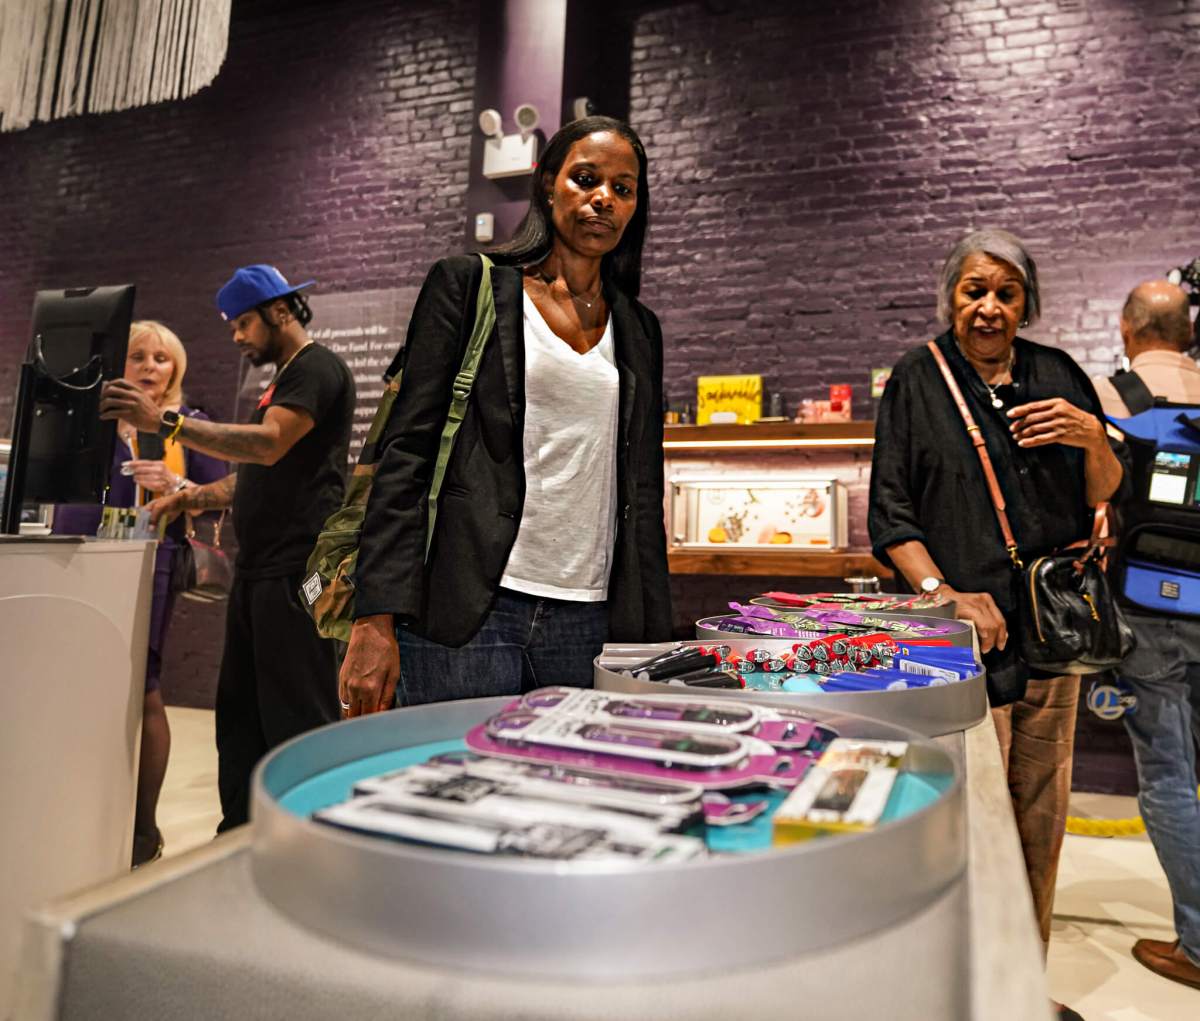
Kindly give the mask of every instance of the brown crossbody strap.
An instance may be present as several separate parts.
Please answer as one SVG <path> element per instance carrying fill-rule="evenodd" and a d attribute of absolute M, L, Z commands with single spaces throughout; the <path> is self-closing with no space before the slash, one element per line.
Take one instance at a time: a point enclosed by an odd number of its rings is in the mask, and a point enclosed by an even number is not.
<path fill-rule="evenodd" d="M 1005 504 L 994 469 L 981 432 L 969 409 L 946 360 L 934 340 L 927 343 L 937 363 L 946 384 L 965 423 L 968 434 L 979 458 L 986 479 L 989 492 L 1006 547 L 1015 569 L 1023 569 L 1024 565 L 1018 556 L 1017 547 L 1005 509 Z M 1086 547 L 1087 552 L 1081 560 L 1087 559 L 1103 548 L 1115 545 L 1115 539 L 1106 535 L 1108 502 L 1100 502 L 1094 509 L 1093 527 L 1090 538 L 1071 544 L 1068 548 Z"/>
<path fill-rule="evenodd" d="M 980 428 L 976 423 L 946 360 L 935 341 L 931 340 L 927 344 L 937 363 L 946 384 L 964 421 L 968 435 L 978 456 L 986 479 L 987 485 L 1006 548 L 1015 568 L 1020 569 L 1024 566 L 1019 557 L 1016 542 L 1005 509 L 1005 502 Z"/>

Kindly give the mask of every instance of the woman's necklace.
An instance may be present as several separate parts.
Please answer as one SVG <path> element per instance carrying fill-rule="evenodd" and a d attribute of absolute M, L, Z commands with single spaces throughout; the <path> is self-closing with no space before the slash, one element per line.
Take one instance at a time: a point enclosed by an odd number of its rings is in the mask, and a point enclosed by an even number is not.
<path fill-rule="evenodd" d="M 990 396 L 992 406 L 997 410 L 1001 410 L 1004 406 L 1003 402 L 996 392 L 999 386 L 1004 384 L 1001 382 L 990 384 L 983 382 Z M 1013 366 L 1015 355 L 1014 351 L 1010 349 L 1008 362 L 1000 379 L 1007 375 L 1011 383 L 1011 371 Z"/>
<path fill-rule="evenodd" d="M 983 378 L 977 367 L 967 359 L 975 370 L 977 375 L 989 393 L 991 405 L 998 410 L 1003 410 L 1004 403 L 995 391 L 1003 384 L 1002 379 L 1007 375 L 1012 382 L 1011 371 L 1015 361 L 1015 348 L 1010 347 L 1009 356 L 1005 368 L 1000 375 L 1001 381 L 994 384 L 988 384 Z"/>
<path fill-rule="evenodd" d="M 561 279 L 562 285 L 572 299 L 584 305 L 589 312 L 600 296 L 602 289 L 602 285 L 597 286 L 596 290 L 589 300 L 585 297 L 572 291 L 564 276 L 560 278 L 539 270 L 539 275 L 549 290 L 557 279 Z"/>

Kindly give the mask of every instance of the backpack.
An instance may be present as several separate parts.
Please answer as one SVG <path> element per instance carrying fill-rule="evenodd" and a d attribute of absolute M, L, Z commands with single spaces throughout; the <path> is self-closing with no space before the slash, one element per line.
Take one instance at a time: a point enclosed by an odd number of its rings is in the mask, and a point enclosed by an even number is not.
<path fill-rule="evenodd" d="M 386 385 L 357 462 L 351 474 L 341 508 L 333 513 L 325 522 L 306 565 L 306 574 L 300 590 L 302 601 L 322 637 L 349 641 L 354 615 L 355 573 L 362 525 L 381 453 L 380 444 L 400 389 L 406 350 L 402 348 L 383 377 Z M 490 271 L 493 264 L 485 255 L 479 255 L 484 267 L 477 297 L 474 325 L 459 370 L 452 387 L 452 400 L 441 435 L 427 500 L 426 560 L 436 525 L 438 499 L 458 431 L 464 417 L 478 367 L 496 318 Z"/>
<path fill-rule="evenodd" d="M 1175 404 L 1151 397 L 1148 406 L 1144 397 L 1150 393 L 1136 373 L 1126 372 L 1111 379 L 1134 414 L 1126 418 L 1109 418 L 1129 447 L 1133 457 L 1133 495 L 1121 505 L 1122 531 L 1110 571 L 1120 602 L 1142 613 L 1200 618 L 1200 406 Z M 1132 386 L 1127 377 L 1133 377 L 1145 395 Z"/>

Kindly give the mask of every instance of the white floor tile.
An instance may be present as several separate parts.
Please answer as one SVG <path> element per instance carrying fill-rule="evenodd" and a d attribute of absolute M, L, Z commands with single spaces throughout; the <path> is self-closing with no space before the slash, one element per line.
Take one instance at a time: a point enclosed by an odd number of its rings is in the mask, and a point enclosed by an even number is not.
<path fill-rule="evenodd" d="M 1167 883 L 1149 840 L 1145 836 L 1104 838 L 1066 835 L 1059 873 L 1047 970 L 1051 995 L 1078 1011 L 1088 1021 L 1197 1021 L 1200 1017 L 1200 992 L 1166 980 L 1147 970 L 1131 956 L 1131 947 L 1138 938 L 1174 939 L 1172 908 Z M 1117 819 L 1137 816 L 1136 799 L 1125 797 L 1073 794 L 1071 814 L 1090 818 Z"/>
<path fill-rule="evenodd" d="M 217 762 L 213 711 L 169 706 L 166 710 L 172 735 L 172 747 L 159 804 L 158 820 L 164 839 L 164 857 L 180 854 L 212 839 L 221 816 L 217 791 Z"/>

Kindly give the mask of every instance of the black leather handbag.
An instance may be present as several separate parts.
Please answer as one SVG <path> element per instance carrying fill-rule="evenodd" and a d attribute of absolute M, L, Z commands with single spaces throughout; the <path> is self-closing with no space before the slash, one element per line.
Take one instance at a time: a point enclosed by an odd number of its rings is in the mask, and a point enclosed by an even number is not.
<path fill-rule="evenodd" d="M 1107 504 L 1096 507 L 1096 520 L 1091 538 L 1055 554 L 1040 557 L 1023 569 L 1018 605 L 1021 618 L 1021 655 L 1034 668 L 1058 674 L 1086 674 L 1114 668 L 1136 647 L 1136 638 L 1116 603 L 1102 565 L 1103 549 L 1113 541 L 1101 537 Z"/>
<path fill-rule="evenodd" d="M 1105 535 L 1107 503 L 1096 506 L 1091 537 L 1024 566 L 1005 511 L 1003 497 L 982 435 L 941 351 L 932 340 L 928 344 L 959 410 L 981 464 L 1001 532 L 1015 571 L 1020 572 L 1018 611 L 1021 628 L 1021 658 L 1033 669 L 1055 674 L 1086 674 L 1114 668 L 1136 647 L 1136 638 L 1116 603 L 1102 565 L 1105 549 L 1115 542 Z"/>

